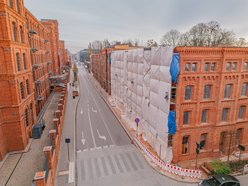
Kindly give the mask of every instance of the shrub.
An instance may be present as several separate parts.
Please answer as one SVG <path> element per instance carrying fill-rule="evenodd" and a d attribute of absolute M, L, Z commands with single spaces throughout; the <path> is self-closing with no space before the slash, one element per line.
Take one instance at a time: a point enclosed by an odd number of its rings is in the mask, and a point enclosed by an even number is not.
<path fill-rule="evenodd" d="M 219 174 L 229 174 L 231 172 L 231 168 L 230 167 L 227 163 L 223 162 L 220 161 L 220 160 L 216 160 L 212 162 L 211 161 L 211 165 L 213 169 L 214 173 Z"/>

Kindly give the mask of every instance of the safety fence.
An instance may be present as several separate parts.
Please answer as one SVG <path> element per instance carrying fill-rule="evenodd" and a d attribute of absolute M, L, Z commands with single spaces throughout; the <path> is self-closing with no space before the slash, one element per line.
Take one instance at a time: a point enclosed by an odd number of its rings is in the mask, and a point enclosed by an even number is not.
<path fill-rule="evenodd" d="M 139 140 L 135 138 L 136 143 L 139 145 L 139 146 L 152 161 L 163 170 L 167 172 L 175 174 L 181 176 L 186 177 L 197 178 L 201 178 L 202 174 L 203 173 L 199 170 L 186 169 L 176 166 L 163 162 L 162 160 L 152 154 Z"/>

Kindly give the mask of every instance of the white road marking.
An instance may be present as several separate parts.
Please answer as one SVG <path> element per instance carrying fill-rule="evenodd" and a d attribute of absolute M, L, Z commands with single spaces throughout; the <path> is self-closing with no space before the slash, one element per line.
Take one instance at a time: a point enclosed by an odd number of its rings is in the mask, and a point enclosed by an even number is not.
<path fill-rule="evenodd" d="M 110 147 L 114 147 L 116 145 L 110 145 Z"/>
<path fill-rule="evenodd" d="M 60 171 L 58 174 L 58 176 L 62 176 L 70 174 L 69 173 L 69 171 Z"/>
<path fill-rule="evenodd" d="M 97 148 L 90 148 L 90 151 L 92 151 L 96 149 Z"/>
<path fill-rule="evenodd" d="M 108 146 L 103 146 L 103 148 L 108 148 Z"/>
<path fill-rule="evenodd" d="M 96 106 L 99 111 L 100 115 L 105 126 L 109 135 L 112 142 L 114 145 L 114 141 L 112 137 L 109 129 L 107 125 L 103 116 L 102 115 L 101 110 L 97 104 L 96 100 L 95 100 L 94 96 L 90 95 L 95 103 Z M 86 86 L 85 86 L 88 92 L 89 92 L 88 86 L 86 82 Z M 87 80 L 89 83 L 90 84 L 89 80 L 87 78 Z"/>
<path fill-rule="evenodd" d="M 92 125 L 90 117 L 90 113 L 89 106 L 88 104 L 88 116 L 90 127 L 90 129 L 93 141 L 94 147 L 96 147 L 95 137 L 94 136 L 93 132 Z"/>
<path fill-rule="evenodd" d="M 81 108 L 80 114 L 83 114 L 83 109 Z"/>
<path fill-rule="evenodd" d="M 92 112 L 97 113 L 97 109 L 96 111 L 92 106 Z"/>
<path fill-rule="evenodd" d="M 74 170 L 75 170 L 74 166 L 75 166 L 74 162 L 70 162 L 69 165 L 69 170 L 68 183 L 73 183 L 74 181 Z"/>
<path fill-rule="evenodd" d="M 99 150 L 103 148 L 100 146 L 95 148 Z"/>
<path fill-rule="evenodd" d="M 81 148 L 80 150 L 77 150 L 77 153 L 81 153 L 82 152 Z"/>
<path fill-rule="evenodd" d="M 85 148 L 87 149 L 82 150 L 85 152 L 89 150 L 90 149 Z"/>
<path fill-rule="evenodd" d="M 98 137 L 101 139 L 102 139 L 106 141 L 106 136 L 102 135 L 101 136 L 99 132 L 97 128 Z"/>
<path fill-rule="evenodd" d="M 84 145 L 86 140 L 85 140 L 83 132 L 83 129 L 82 132 L 82 137 L 81 141 L 83 144 Z"/>

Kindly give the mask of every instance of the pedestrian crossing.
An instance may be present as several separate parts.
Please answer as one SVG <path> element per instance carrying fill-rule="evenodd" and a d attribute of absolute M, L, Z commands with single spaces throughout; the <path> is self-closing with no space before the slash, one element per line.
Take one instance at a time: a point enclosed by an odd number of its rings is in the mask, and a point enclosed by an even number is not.
<path fill-rule="evenodd" d="M 81 183 L 89 182 L 93 185 L 95 184 L 91 182 L 97 182 L 98 179 L 104 179 L 104 181 L 109 178 L 111 179 L 116 176 L 120 177 L 121 175 L 125 175 L 135 173 L 135 172 L 145 170 L 147 165 L 144 162 L 144 160 L 135 147 L 129 148 L 133 145 L 128 145 L 124 146 L 110 146 L 112 147 L 91 150 L 78 153 L 77 163 L 78 175 L 78 182 Z"/>

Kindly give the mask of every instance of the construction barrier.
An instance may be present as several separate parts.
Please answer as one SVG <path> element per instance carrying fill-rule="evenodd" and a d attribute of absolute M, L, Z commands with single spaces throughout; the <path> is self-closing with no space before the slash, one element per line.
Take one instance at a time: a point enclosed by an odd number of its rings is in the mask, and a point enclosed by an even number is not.
<path fill-rule="evenodd" d="M 199 170 L 196 170 L 186 169 L 163 162 L 162 160 L 152 154 L 140 141 L 135 138 L 136 143 L 139 145 L 139 146 L 153 162 L 163 170 L 170 173 L 185 177 L 200 178 L 201 178 L 202 174 L 203 173 Z"/>

